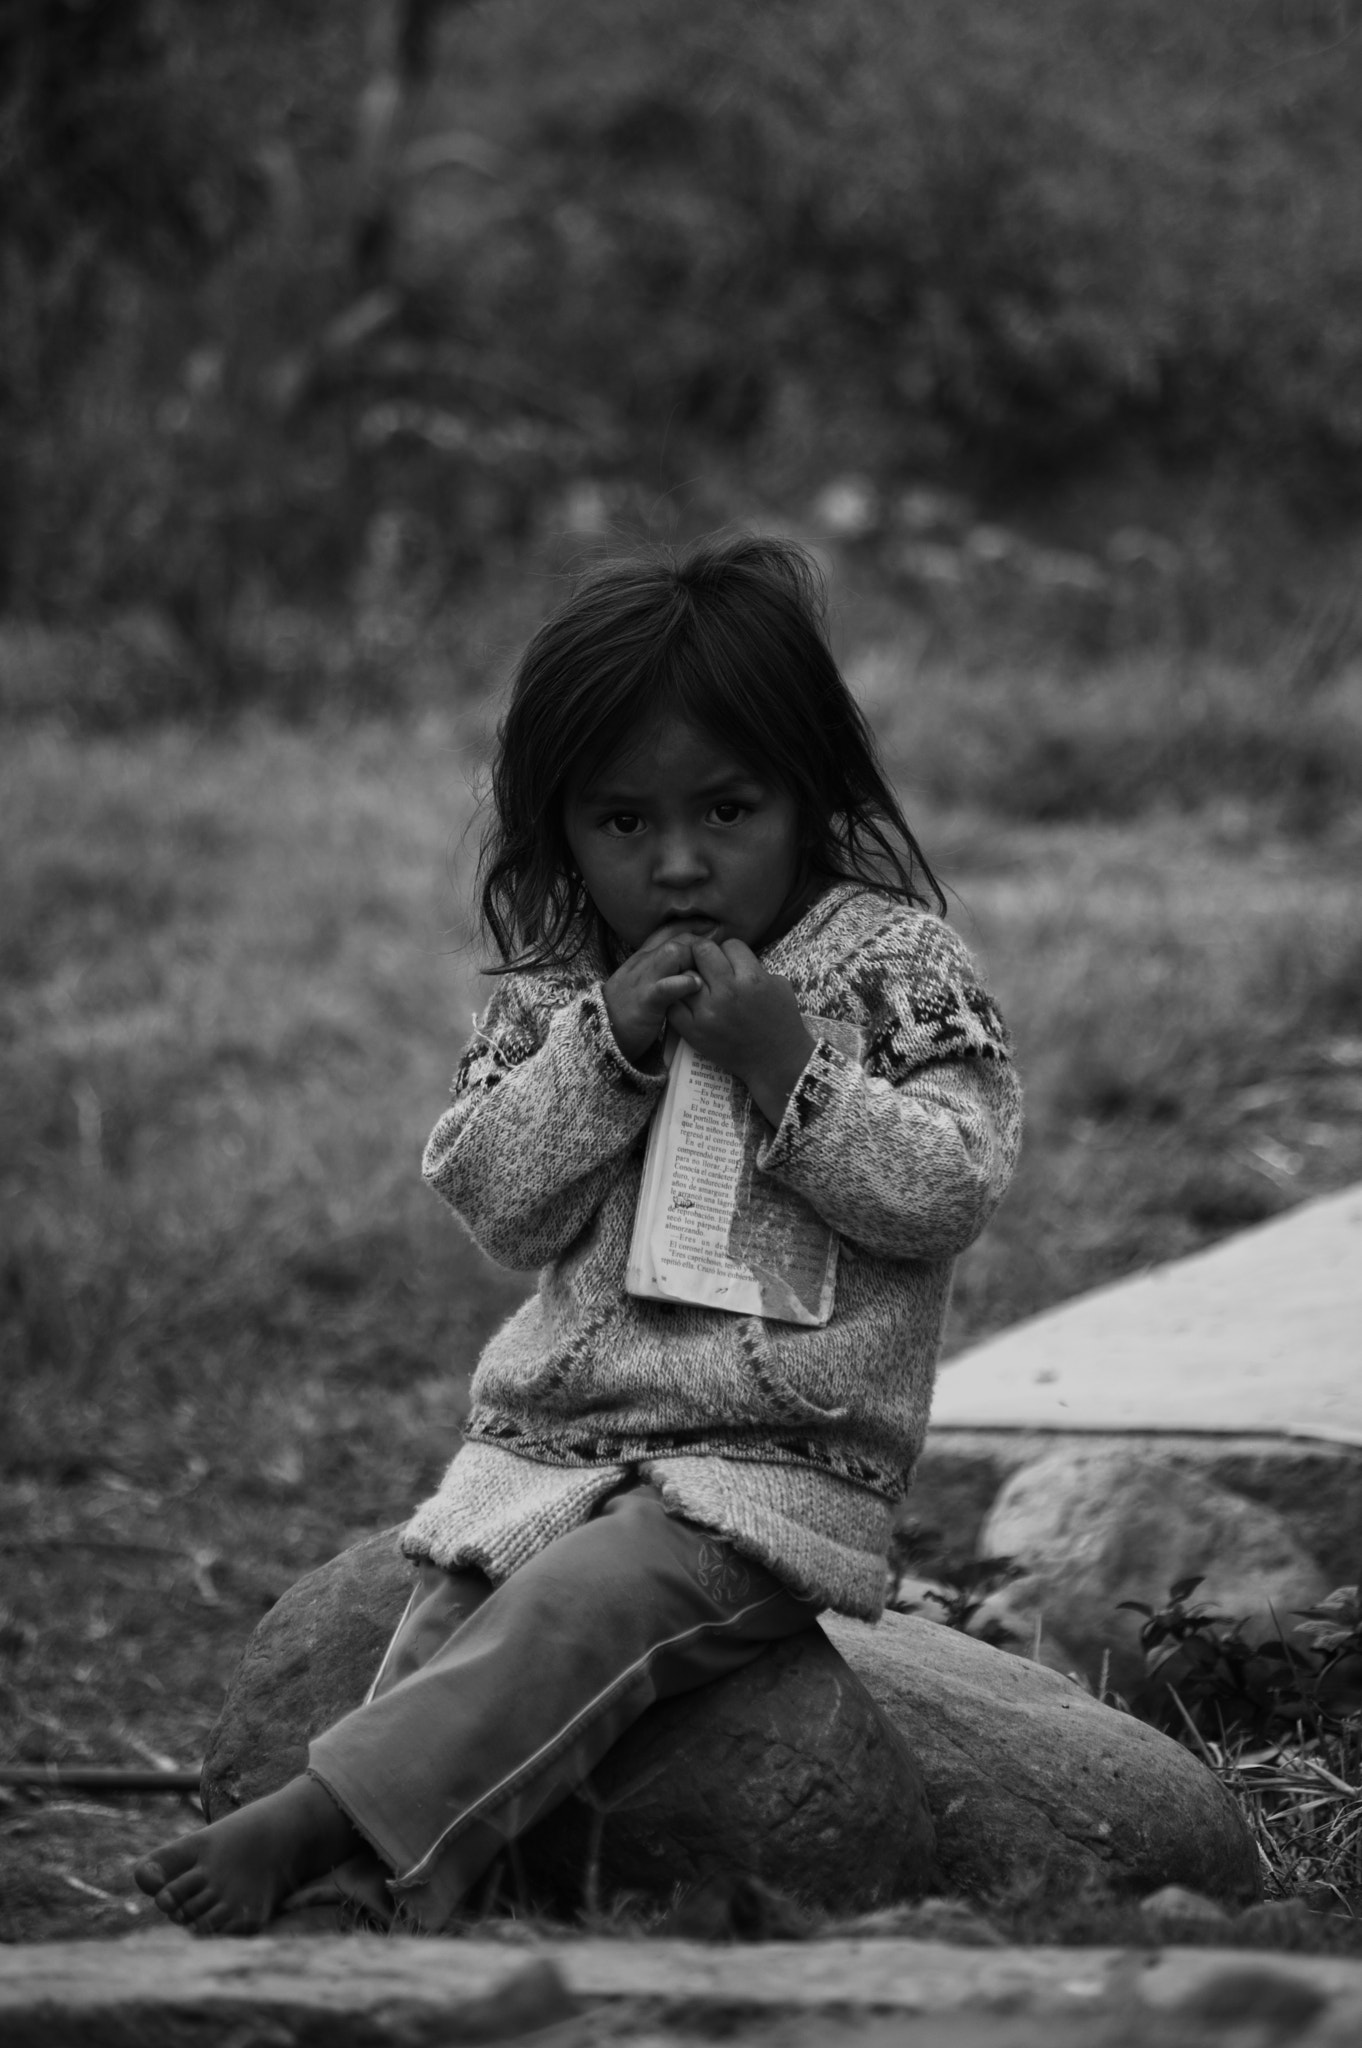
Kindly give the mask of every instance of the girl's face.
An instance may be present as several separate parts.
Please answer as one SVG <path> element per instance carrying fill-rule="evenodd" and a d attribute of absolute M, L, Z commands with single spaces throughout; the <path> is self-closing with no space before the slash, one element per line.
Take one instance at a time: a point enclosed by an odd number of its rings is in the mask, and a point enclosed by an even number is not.
<path fill-rule="evenodd" d="M 778 938 L 794 923 L 817 891 L 813 885 L 796 892 L 799 854 L 796 802 L 783 786 L 766 780 L 709 734 L 672 715 L 650 722 L 600 767 L 569 788 L 564 803 L 564 827 L 570 851 L 597 912 L 630 952 L 665 925 L 719 939 L 737 938 L 755 949 Z"/>

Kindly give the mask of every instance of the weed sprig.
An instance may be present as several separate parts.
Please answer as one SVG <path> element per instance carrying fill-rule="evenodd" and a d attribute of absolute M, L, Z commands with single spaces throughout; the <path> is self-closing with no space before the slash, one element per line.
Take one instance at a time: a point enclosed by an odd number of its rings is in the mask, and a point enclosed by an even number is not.
<path fill-rule="evenodd" d="M 1202 1580 L 1198 1575 L 1173 1582 L 1163 1608 L 1129 1600 L 1120 1606 L 1144 1615 L 1140 1636 L 1149 1675 L 1156 1688 L 1151 1718 L 1202 1756 L 1239 1803 L 1255 1836 L 1268 1891 L 1280 1897 L 1302 1895 L 1362 1917 L 1362 1602 L 1357 1585 L 1339 1587 L 1314 1607 L 1294 1613 L 1295 1628 L 1252 1644 L 1243 1620 L 1231 1621 L 1193 1599 Z"/>

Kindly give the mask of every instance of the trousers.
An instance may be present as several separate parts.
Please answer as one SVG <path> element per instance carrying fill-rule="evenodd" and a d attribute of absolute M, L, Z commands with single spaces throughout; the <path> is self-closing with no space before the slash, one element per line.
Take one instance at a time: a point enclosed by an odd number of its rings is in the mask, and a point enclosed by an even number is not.
<path fill-rule="evenodd" d="M 505 1846 L 570 1794 L 646 1707 L 738 1670 L 772 1642 L 812 1626 L 822 1603 L 797 1596 L 761 1564 L 739 1554 L 726 1540 L 667 1513 L 655 1486 L 635 1480 L 607 1498 L 590 1520 L 557 1539 L 495 1588 L 483 1574 L 424 1565 L 365 1703 L 311 1742 L 308 1766 L 383 1866 L 383 1884 L 403 1925 L 433 1933 L 447 1924 Z"/>

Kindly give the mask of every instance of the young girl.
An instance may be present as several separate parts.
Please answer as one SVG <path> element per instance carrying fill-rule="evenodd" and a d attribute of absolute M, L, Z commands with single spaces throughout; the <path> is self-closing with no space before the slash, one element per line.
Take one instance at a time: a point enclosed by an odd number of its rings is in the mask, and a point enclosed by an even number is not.
<path fill-rule="evenodd" d="M 734 1670 L 829 1607 L 873 1621 L 883 1606 L 890 1523 L 922 1444 L 954 1257 L 976 1237 L 1007 1186 L 1019 1140 L 1019 1098 L 1002 1023 L 959 942 L 922 897 L 945 907 L 826 644 L 815 572 L 793 545 L 751 537 L 698 547 L 680 561 L 600 570 L 536 635 L 521 663 L 500 738 L 481 904 L 503 966 L 425 1154 L 424 1173 L 495 1260 L 542 1271 L 538 1290 L 487 1345 L 474 1379 L 464 1447 L 403 1536 L 418 1583 L 366 1703 L 312 1743 L 306 1776 L 148 1858 L 136 1879 L 170 1917 L 209 1933 L 259 1928 L 312 1880 L 422 1929 L 444 1926 L 495 1853 L 576 1786 L 648 1704 Z M 667 1027 L 743 1083 L 767 1125 L 757 1168 L 807 1201 L 841 1239 L 833 1316 L 811 1328 L 630 1296 L 624 1282 L 647 1128 L 665 1082 L 660 1046 Z M 860 1029 L 860 1063 L 811 1030 L 806 1018 L 844 1020 Z"/>

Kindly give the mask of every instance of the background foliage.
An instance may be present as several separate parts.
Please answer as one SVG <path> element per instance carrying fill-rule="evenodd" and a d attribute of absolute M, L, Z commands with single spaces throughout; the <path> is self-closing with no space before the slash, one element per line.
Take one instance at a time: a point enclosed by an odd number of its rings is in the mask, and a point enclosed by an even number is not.
<path fill-rule="evenodd" d="M 245 0 L 9 0 L 0 17 L 10 87 L 0 107 L 0 394 L 5 432 L 0 597 L 16 613 L 64 621 L 135 613 L 159 645 L 98 706 L 104 717 L 260 694 L 285 705 L 352 685 L 367 701 L 396 686 L 379 652 L 348 652 L 319 620 L 345 623 L 376 589 L 428 613 L 506 546 L 532 537 L 564 478 L 638 476 L 655 495 L 724 468 L 779 499 L 831 466 L 968 477 L 994 501 L 1023 502 L 1129 460 L 1261 476 L 1315 524 L 1353 503 L 1362 434 L 1362 248 L 1355 233 L 1362 56 L 1356 0 L 1038 1 L 1021 16 L 1006 1 L 782 0 L 761 9 L 611 0 L 272 6 Z M 375 21 L 407 27 L 390 60 L 401 113 L 380 160 L 372 152 Z"/>

